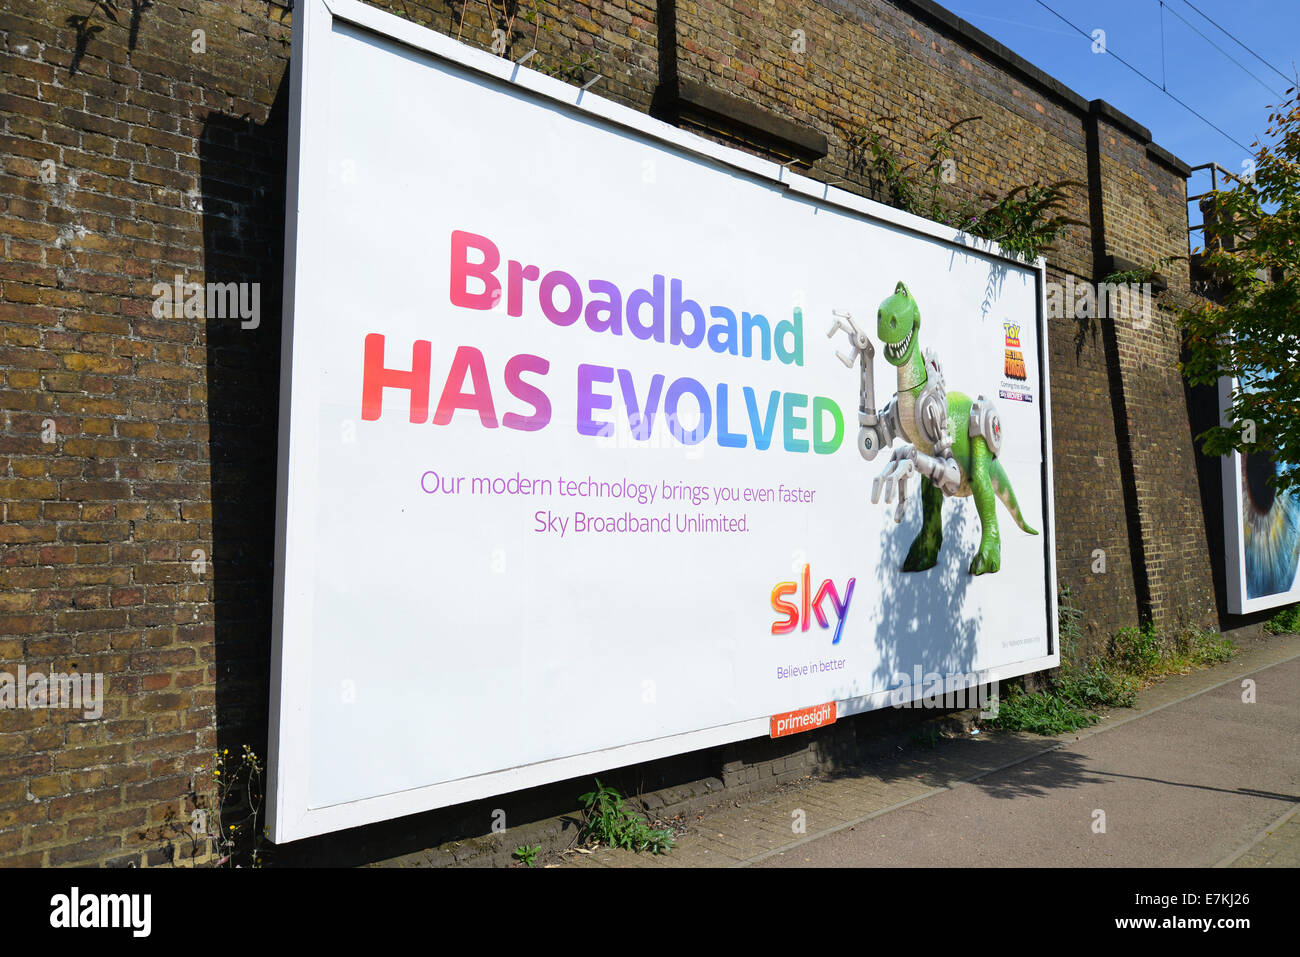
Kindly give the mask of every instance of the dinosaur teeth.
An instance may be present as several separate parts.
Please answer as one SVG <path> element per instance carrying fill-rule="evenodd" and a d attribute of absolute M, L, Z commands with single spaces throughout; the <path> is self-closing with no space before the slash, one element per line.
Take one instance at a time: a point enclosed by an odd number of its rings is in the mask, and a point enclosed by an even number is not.
<path fill-rule="evenodd" d="M 899 358 L 905 353 L 910 346 L 915 330 L 913 330 L 904 340 L 898 343 L 887 344 L 885 350 L 888 356 L 892 358 Z"/>

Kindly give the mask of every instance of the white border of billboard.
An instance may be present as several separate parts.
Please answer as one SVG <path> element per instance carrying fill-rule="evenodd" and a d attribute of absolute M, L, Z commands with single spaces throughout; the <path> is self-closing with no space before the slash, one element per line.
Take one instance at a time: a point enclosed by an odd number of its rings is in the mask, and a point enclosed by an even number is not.
<path fill-rule="evenodd" d="M 626 107 L 354 0 L 301 0 L 293 12 L 281 376 L 274 604 L 267 807 L 271 840 L 280 843 L 483 798 L 595 772 L 769 734 L 768 716 L 323 807 L 309 807 L 307 791 L 312 622 L 309 601 L 293 600 L 310 594 L 311 570 L 306 564 L 285 567 L 288 529 L 293 529 L 298 553 L 311 553 L 311 543 L 301 537 L 311 524 L 296 517 L 315 508 L 310 494 L 290 487 L 303 464 L 316 461 L 318 435 L 295 416 L 295 408 L 311 407 L 316 398 L 310 376 L 294 382 L 293 367 L 310 368 L 314 358 L 311 337 L 294 338 L 294 318 L 327 301 L 327 291 L 297 286 L 298 266 L 315 258 L 326 231 L 316 227 L 326 189 L 322 169 L 300 160 L 319 153 L 326 114 L 323 92 L 331 69 L 330 39 L 337 19 L 575 112 L 613 128 L 628 130 L 726 165 L 820 203 L 1026 268 L 1024 262 L 1003 253 L 996 245 L 794 173 L 778 164 L 717 144 Z M 982 684 L 1059 666 L 1052 450 L 1044 259 L 1036 262 L 1042 439 L 1044 532 L 1049 655 L 975 673 Z M 841 717 L 890 705 L 896 692 L 887 690 L 836 703 Z"/>

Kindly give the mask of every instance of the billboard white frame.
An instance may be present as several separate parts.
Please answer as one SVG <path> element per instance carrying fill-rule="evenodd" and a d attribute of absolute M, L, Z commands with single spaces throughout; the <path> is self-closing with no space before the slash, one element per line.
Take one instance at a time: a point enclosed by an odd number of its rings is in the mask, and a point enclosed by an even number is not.
<path fill-rule="evenodd" d="M 297 491 L 290 495 L 290 476 L 315 458 L 315 434 L 295 426 L 294 405 L 311 406 L 316 399 L 311 381 L 294 382 L 294 362 L 311 363 L 305 338 L 295 350 L 294 315 L 305 294 L 295 285 L 302 266 L 323 251 L 326 231 L 317 227 L 325 193 L 325 174 L 320 165 L 303 161 L 320 153 L 326 112 L 321 93 L 331 72 L 331 37 L 337 20 L 517 90 L 615 129 L 630 131 L 726 166 L 814 202 L 1026 268 L 1024 263 L 990 243 L 792 172 L 781 165 L 712 142 L 621 105 L 354 0 L 301 0 L 294 11 L 290 104 L 278 471 L 273 651 L 270 712 L 268 818 L 271 840 L 281 843 L 631 764 L 769 734 L 767 716 L 322 807 L 309 807 L 307 791 L 312 622 L 309 614 L 287 619 L 287 596 L 306 594 L 310 587 L 300 568 L 286 566 L 288 529 L 305 527 L 294 519 L 296 509 L 310 510 L 315 504 Z M 973 678 L 983 684 L 1058 666 L 1059 662 L 1050 399 L 1045 300 L 1045 260 L 1036 261 L 1043 483 L 1042 495 L 1049 654 L 977 672 Z M 840 717 L 897 704 L 897 692 L 887 690 L 837 702 Z M 924 689 L 915 686 L 912 697 L 919 698 Z M 295 547 L 312 547 L 299 538 Z"/>

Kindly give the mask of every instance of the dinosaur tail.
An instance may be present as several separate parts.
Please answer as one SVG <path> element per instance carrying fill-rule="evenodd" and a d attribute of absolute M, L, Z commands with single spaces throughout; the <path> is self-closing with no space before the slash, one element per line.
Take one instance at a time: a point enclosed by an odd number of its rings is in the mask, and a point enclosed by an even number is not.
<path fill-rule="evenodd" d="M 1022 530 L 1031 535 L 1038 535 L 1037 531 L 1028 525 L 1021 513 L 1017 500 L 1008 477 L 1000 462 L 993 460 L 990 464 L 990 474 L 995 495 L 1001 501 L 1016 523 Z"/>

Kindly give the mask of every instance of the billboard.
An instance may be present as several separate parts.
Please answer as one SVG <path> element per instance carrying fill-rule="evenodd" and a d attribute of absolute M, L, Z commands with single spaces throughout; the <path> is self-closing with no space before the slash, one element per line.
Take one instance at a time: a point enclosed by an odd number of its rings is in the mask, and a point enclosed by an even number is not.
<path fill-rule="evenodd" d="M 805 731 L 933 691 L 932 678 L 988 682 L 1056 665 L 1048 373 L 1042 322 L 1043 273 L 961 235 L 708 141 L 352 0 L 311 0 L 294 11 L 269 816 L 272 840 L 285 841 L 726 742 Z"/>
<path fill-rule="evenodd" d="M 1300 562 L 1300 497 L 1294 492 L 1278 492 L 1268 483 L 1281 467 L 1270 449 L 1260 448 L 1249 452 L 1233 452 L 1222 457 L 1222 466 L 1227 590 L 1229 611 L 1235 614 L 1255 612 L 1300 601 L 1300 580 L 1296 577 Z M 1232 395 L 1238 380 L 1224 376 L 1219 383 L 1220 414 L 1225 424 L 1232 418 Z"/>

